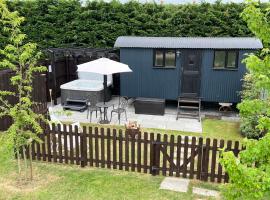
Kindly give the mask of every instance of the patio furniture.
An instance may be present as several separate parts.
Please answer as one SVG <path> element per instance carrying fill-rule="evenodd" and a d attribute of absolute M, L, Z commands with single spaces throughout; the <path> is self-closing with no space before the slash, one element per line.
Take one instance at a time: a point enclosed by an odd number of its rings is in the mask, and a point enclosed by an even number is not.
<path fill-rule="evenodd" d="M 219 111 L 228 112 L 228 111 L 232 111 L 232 107 L 231 109 L 232 103 L 219 103 L 220 106 Z"/>
<path fill-rule="evenodd" d="M 107 111 L 109 107 L 113 106 L 113 104 L 109 102 L 100 102 L 96 104 L 96 108 L 97 107 L 101 110 L 100 119 L 99 123 L 102 124 L 108 124 L 111 122 L 108 119 L 107 115 Z M 102 115 L 103 113 L 103 117 L 102 119 Z M 103 112 L 102 110 L 103 108 Z"/>
<path fill-rule="evenodd" d="M 92 119 L 92 113 L 95 112 L 96 114 L 96 119 L 97 117 L 97 113 L 99 112 L 101 116 L 101 109 L 95 105 L 92 105 L 91 102 L 88 102 L 87 105 L 88 105 L 87 114 L 87 120 L 90 114 L 90 123 Z"/>
<path fill-rule="evenodd" d="M 137 114 L 141 114 L 158 115 L 164 115 L 165 111 L 165 99 L 148 98 L 144 98 L 138 97 L 140 98 L 136 98 L 135 101 L 134 105 L 135 107 L 135 113 Z"/>
<path fill-rule="evenodd" d="M 114 108 L 113 106 L 113 110 L 111 112 L 111 117 L 110 122 L 112 119 L 112 115 L 113 113 L 117 113 L 118 115 L 118 120 L 120 125 L 121 114 L 124 113 L 125 113 L 125 117 L 127 122 L 127 115 L 126 110 L 128 103 L 128 98 L 126 97 L 122 97 L 120 101 L 119 102 L 118 108 Z"/>

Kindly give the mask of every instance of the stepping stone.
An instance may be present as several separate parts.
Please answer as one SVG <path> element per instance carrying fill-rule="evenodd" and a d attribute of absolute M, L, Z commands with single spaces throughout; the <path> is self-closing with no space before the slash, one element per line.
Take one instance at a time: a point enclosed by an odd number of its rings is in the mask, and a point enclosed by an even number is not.
<path fill-rule="evenodd" d="M 190 180 L 186 179 L 179 178 L 167 177 L 162 181 L 162 182 L 159 189 L 169 190 L 179 192 L 187 192 L 188 190 L 188 188 Z"/>
<path fill-rule="evenodd" d="M 196 187 L 193 187 L 193 193 L 199 195 L 205 196 L 214 197 L 218 198 L 219 196 L 219 192 L 214 190 L 205 189 Z"/>

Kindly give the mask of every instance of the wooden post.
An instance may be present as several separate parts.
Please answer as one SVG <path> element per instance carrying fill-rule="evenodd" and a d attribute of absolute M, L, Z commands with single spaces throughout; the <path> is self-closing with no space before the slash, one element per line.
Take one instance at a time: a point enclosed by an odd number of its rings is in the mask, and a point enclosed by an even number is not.
<path fill-rule="evenodd" d="M 155 176 L 159 174 L 159 163 L 160 147 L 160 134 L 158 134 L 156 142 L 154 139 L 154 135 L 152 132 L 150 135 L 151 148 L 150 146 L 150 162 L 151 160 L 150 169 L 151 170 L 150 173 L 154 176 Z"/>
<path fill-rule="evenodd" d="M 143 160 L 144 169 L 144 173 L 147 173 L 148 159 L 148 133 L 146 132 L 144 132 L 144 138 L 143 142 L 144 142 L 143 150 L 143 154 L 144 160 L 143 158 L 144 162 Z"/>
<path fill-rule="evenodd" d="M 201 168 L 202 166 L 201 175 L 201 180 L 206 181 L 208 180 L 208 175 L 209 159 L 209 152 L 210 144 L 210 140 L 208 137 L 206 140 L 206 145 L 203 146 L 203 151 L 202 164 Z"/>
<path fill-rule="evenodd" d="M 86 133 L 86 128 L 87 127 L 83 126 L 83 131 L 80 135 L 80 139 L 81 155 L 81 166 L 82 168 L 86 166 L 87 164 L 87 148 Z"/>

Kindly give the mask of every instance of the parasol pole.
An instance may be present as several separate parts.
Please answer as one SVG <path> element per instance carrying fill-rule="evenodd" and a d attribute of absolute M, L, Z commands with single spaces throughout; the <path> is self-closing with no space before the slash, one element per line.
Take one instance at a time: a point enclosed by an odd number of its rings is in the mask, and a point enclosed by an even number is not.
<path fill-rule="evenodd" d="M 104 105 L 106 101 L 106 97 L 107 85 L 107 75 L 104 75 L 104 79 L 103 83 L 104 87 Z"/>

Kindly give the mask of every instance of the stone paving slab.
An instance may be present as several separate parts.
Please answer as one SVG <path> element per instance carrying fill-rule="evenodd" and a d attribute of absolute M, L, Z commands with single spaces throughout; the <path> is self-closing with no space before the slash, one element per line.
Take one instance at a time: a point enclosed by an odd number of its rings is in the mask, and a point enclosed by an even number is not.
<path fill-rule="evenodd" d="M 162 182 L 159 189 L 169 190 L 179 192 L 187 192 L 188 190 L 188 188 L 190 180 L 181 178 L 166 177 Z"/>
<path fill-rule="evenodd" d="M 218 198 L 219 196 L 219 192 L 214 190 L 205 189 L 196 187 L 193 187 L 193 193 L 199 195 L 205 196 Z"/>
<path fill-rule="evenodd" d="M 139 114 L 135 114 L 134 107 L 132 103 L 130 103 L 127 109 L 127 117 L 128 121 L 136 121 L 140 124 L 142 128 L 152 128 L 163 129 L 183 131 L 190 132 L 198 133 L 198 137 L 202 132 L 202 124 L 196 119 L 186 119 L 180 118 L 176 121 L 176 108 L 166 108 L 164 116 L 147 115 Z M 76 122 L 85 123 L 90 122 L 90 119 L 86 119 L 87 111 L 81 112 L 71 111 L 72 115 L 68 116 L 63 115 L 58 117 L 60 121 Z M 115 113 L 112 117 L 111 125 L 112 124 L 118 125 L 118 118 Z M 92 118 L 92 123 L 98 123 L 100 118 L 99 113 L 97 119 L 94 112 Z M 63 106 L 59 105 L 53 107 L 53 111 L 61 111 Z M 122 114 L 120 124 L 123 125 L 126 123 L 125 116 Z M 117 106 L 118 103 L 118 98 L 113 98 L 110 102 Z M 108 110 L 108 117 L 110 121 L 111 114 L 111 107 Z"/>

